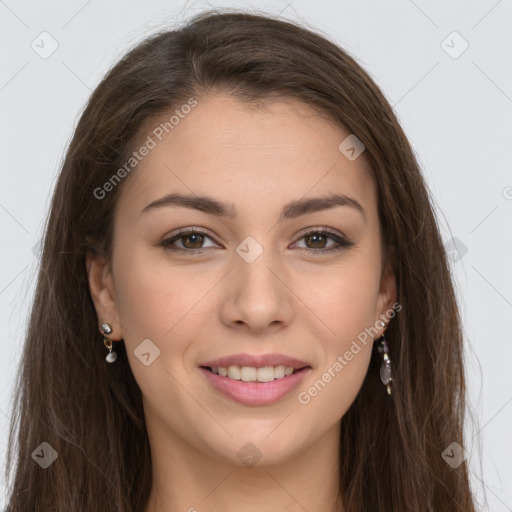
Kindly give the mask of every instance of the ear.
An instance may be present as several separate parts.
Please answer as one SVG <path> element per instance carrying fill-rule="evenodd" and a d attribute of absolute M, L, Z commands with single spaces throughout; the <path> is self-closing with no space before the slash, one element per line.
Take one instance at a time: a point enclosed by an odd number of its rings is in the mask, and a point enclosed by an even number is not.
<path fill-rule="evenodd" d="M 382 272 L 379 294 L 377 304 L 377 312 L 379 315 L 379 320 L 383 321 L 387 324 L 379 330 L 379 334 L 376 339 L 381 336 L 385 331 L 390 318 L 390 312 L 394 310 L 393 306 L 396 302 L 397 295 L 396 288 L 396 279 L 394 271 L 395 257 L 395 248 L 391 247 L 389 250 L 388 256 L 385 260 L 385 266 Z"/>
<path fill-rule="evenodd" d="M 88 251 L 86 255 L 86 268 L 89 284 L 89 289 L 96 311 L 98 320 L 100 325 L 106 322 L 112 326 L 112 332 L 108 337 L 113 340 L 118 341 L 122 339 L 122 333 L 119 318 L 118 310 L 115 297 L 112 272 L 105 256 Z"/>

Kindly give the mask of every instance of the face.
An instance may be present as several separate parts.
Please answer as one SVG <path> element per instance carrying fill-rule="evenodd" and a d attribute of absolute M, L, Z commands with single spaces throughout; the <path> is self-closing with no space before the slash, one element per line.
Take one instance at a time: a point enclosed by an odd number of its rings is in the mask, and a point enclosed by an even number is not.
<path fill-rule="evenodd" d="M 123 186 L 116 208 L 112 267 L 99 257 L 88 256 L 89 282 L 99 321 L 113 324 L 112 340 L 124 340 L 130 365 L 143 394 L 146 422 L 151 441 L 170 438 L 177 449 L 192 450 L 225 463 L 240 465 L 245 451 L 254 451 L 263 463 L 273 464 L 287 459 L 336 430 L 341 419 L 357 395 L 368 369 L 372 343 L 384 330 L 380 320 L 396 299 L 395 282 L 391 270 L 381 268 L 381 237 L 377 207 L 377 190 L 363 155 L 351 161 L 337 147 L 350 133 L 330 122 L 304 104 L 291 100 L 269 103 L 264 110 L 251 109 L 231 97 L 219 94 L 199 102 L 161 141 L 148 131 L 156 143 Z M 265 383 L 238 381 L 201 368 L 206 363 L 237 354 L 256 356 L 279 354 L 299 361 L 296 373 Z M 208 197 L 213 201 L 170 203 L 145 207 L 170 194 Z M 346 204 L 311 202 L 301 208 L 299 203 L 334 196 L 347 196 Z M 248 380 L 259 371 L 244 370 Z M 373 327 L 373 337 L 363 334 Z M 228 374 L 236 377 L 236 367 Z"/>

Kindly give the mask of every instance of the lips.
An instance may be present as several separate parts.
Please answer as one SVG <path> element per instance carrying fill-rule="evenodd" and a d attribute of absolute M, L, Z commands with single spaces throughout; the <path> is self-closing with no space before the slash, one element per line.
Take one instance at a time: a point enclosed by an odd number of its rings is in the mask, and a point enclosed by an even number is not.
<path fill-rule="evenodd" d="M 246 382 L 225 377 L 216 374 L 204 368 L 199 369 L 212 388 L 232 401 L 245 405 L 252 406 L 267 406 L 275 403 L 290 396 L 293 390 L 300 386 L 312 371 L 311 367 L 303 367 L 292 374 L 269 382 Z"/>
<path fill-rule="evenodd" d="M 312 367 L 308 363 L 282 354 L 275 354 L 253 355 L 242 353 L 223 357 L 217 359 L 204 362 L 198 366 L 209 369 L 217 367 L 242 366 L 261 368 L 268 366 L 277 366 L 281 365 L 290 367 L 296 370 L 308 367 Z"/>

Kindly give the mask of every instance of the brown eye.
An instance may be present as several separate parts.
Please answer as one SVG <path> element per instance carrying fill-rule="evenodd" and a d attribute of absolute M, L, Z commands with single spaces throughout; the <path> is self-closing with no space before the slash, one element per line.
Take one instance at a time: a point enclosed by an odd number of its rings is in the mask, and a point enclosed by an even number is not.
<path fill-rule="evenodd" d="M 308 253 L 326 253 L 330 251 L 340 250 L 355 245 L 342 236 L 325 229 L 316 229 L 303 234 L 299 240 L 305 240 L 305 247 L 301 247 Z M 204 243 L 208 240 L 214 240 L 207 233 L 202 231 L 189 229 L 181 231 L 172 237 L 162 242 L 161 245 L 168 250 L 186 252 L 204 252 L 202 249 L 210 248 L 214 246 L 205 246 Z M 328 245 L 329 240 L 334 241 L 334 244 Z"/>
<path fill-rule="evenodd" d="M 204 241 L 204 235 L 193 233 L 195 234 L 183 235 L 179 238 L 182 240 L 182 245 L 187 248 L 193 249 L 197 249 L 202 247 L 201 246 Z"/>
<path fill-rule="evenodd" d="M 316 229 L 303 234 L 299 240 L 304 240 L 306 251 L 310 253 L 325 253 L 330 251 L 339 250 L 355 245 L 342 236 L 325 229 Z M 328 246 L 327 244 L 329 239 L 334 241 L 335 243 Z"/>
<path fill-rule="evenodd" d="M 328 238 L 325 234 L 321 233 L 317 233 L 315 232 L 313 233 L 305 236 L 306 244 L 309 248 L 319 249 L 323 249 L 325 246 Z M 307 245 L 309 241 L 313 245 Z"/>
<path fill-rule="evenodd" d="M 170 238 L 162 242 L 161 245 L 165 248 L 169 250 L 192 252 L 207 248 L 212 246 L 204 246 L 206 239 L 213 240 L 207 233 L 196 230 L 182 230 L 182 231 Z"/>

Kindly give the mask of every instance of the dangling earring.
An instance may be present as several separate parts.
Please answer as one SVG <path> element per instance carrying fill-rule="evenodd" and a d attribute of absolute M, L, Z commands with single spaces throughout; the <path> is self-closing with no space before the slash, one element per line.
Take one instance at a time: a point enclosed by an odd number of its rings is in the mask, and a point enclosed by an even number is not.
<path fill-rule="evenodd" d="M 378 350 L 382 355 L 382 361 L 380 369 L 380 378 L 382 382 L 386 387 L 388 395 L 391 395 L 391 389 L 390 385 L 393 381 L 391 374 L 391 363 L 389 355 L 389 349 L 386 337 L 385 337 L 384 332 L 381 337 L 378 341 L 379 345 L 377 346 Z"/>
<path fill-rule="evenodd" d="M 112 351 L 112 340 L 104 336 L 104 343 L 105 347 L 110 351 L 105 358 L 108 363 L 112 363 L 116 361 L 117 357 L 117 353 Z M 105 335 L 111 334 L 113 332 L 111 324 L 105 323 L 101 325 L 101 332 Z"/>

